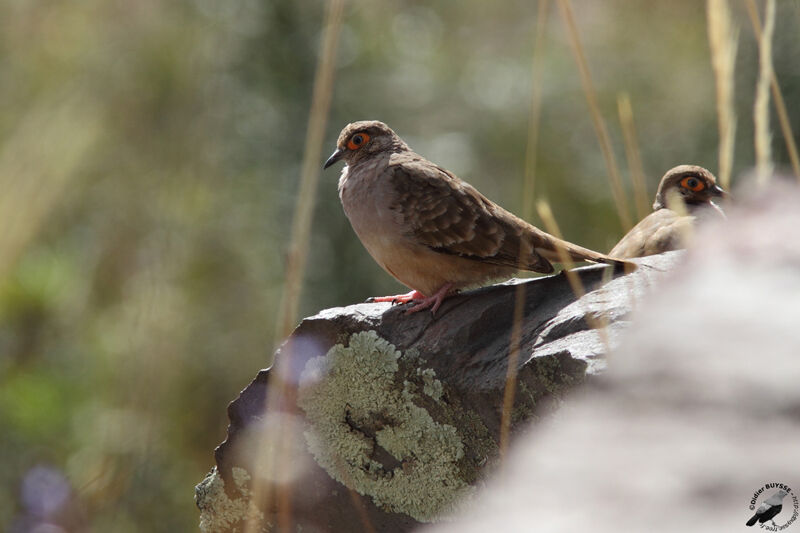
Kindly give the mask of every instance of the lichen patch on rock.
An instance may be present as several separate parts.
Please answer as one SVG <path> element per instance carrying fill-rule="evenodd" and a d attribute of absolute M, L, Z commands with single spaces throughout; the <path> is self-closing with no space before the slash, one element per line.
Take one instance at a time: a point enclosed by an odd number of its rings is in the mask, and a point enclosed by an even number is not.
<path fill-rule="evenodd" d="M 251 477 L 244 469 L 236 467 L 232 468 L 232 475 L 237 491 L 241 497 L 231 499 L 224 490 L 224 482 L 215 466 L 202 482 L 196 486 L 195 491 L 196 502 L 201 511 L 199 529 L 204 533 L 211 533 L 225 531 L 229 531 L 238 524 L 259 524 L 254 530 L 259 531 L 268 527 L 262 512 L 258 510 L 251 504 L 250 491 L 247 485 Z"/>
<path fill-rule="evenodd" d="M 298 403 L 307 415 L 309 427 L 305 434 L 307 444 L 316 461 L 335 479 L 362 494 L 370 496 L 376 505 L 388 511 L 406 514 L 420 521 L 432 521 L 449 513 L 454 503 L 473 490 L 463 478 L 460 462 L 464 457 L 464 442 L 454 426 L 436 421 L 422 405 L 432 401 L 439 402 L 443 392 L 442 384 L 431 370 L 406 369 L 401 361 L 401 353 L 373 330 L 352 334 L 347 345 L 334 345 L 326 355 L 309 360 L 302 374 Z"/>

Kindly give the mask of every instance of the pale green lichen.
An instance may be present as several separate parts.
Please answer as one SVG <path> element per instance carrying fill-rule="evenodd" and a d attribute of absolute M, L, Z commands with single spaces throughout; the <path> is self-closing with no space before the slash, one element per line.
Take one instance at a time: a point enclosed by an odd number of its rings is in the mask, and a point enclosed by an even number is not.
<path fill-rule="evenodd" d="M 231 471 L 234 482 L 237 487 L 241 493 L 245 496 L 249 496 L 250 492 L 247 486 L 251 478 L 250 474 L 244 468 L 238 467 L 232 467 Z"/>
<path fill-rule="evenodd" d="M 247 485 L 250 480 L 250 474 L 245 470 L 238 467 L 233 467 L 231 472 L 237 491 L 242 497 L 231 499 L 224 489 L 224 481 L 215 466 L 202 482 L 196 486 L 195 493 L 196 502 L 201 511 L 199 527 L 200 531 L 208 533 L 237 530 L 239 525 L 243 530 L 245 524 L 256 525 L 255 531 L 267 531 L 270 525 L 265 521 L 263 513 L 250 504 L 250 491 Z"/>
<path fill-rule="evenodd" d="M 417 368 L 417 375 L 421 376 L 423 380 L 423 392 L 438 402 L 443 394 L 443 387 L 441 382 L 435 378 L 435 371 L 432 369 L 421 369 Z"/>
<path fill-rule="evenodd" d="M 337 344 L 324 356 L 309 360 L 301 376 L 301 387 L 298 402 L 307 415 L 310 427 L 305 433 L 307 444 L 316 461 L 335 479 L 362 494 L 370 496 L 375 503 L 388 511 L 404 513 L 420 521 L 431 521 L 449 513 L 455 502 L 473 490 L 465 481 L 460 462 L 464 457 L 464 444 L 455 427 L 435 421 L 425 408 L 417 386 L 408 379 L 421 378 L 423 392 L 438 403 L 444 389 L 432 370 L 405 376 L 398 363 L 402 353 L 372 330 L 351 335 L 348 346 Z"/>

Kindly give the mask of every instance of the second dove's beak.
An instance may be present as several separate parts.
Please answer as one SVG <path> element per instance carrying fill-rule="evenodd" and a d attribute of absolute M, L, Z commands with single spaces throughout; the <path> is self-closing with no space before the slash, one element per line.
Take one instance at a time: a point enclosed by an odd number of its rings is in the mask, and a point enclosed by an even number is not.
<path fill-rule="evenodd" d="M 324 164 L 323 169 L 327 169 L 330 166 L 337 162 L 342 158 L 345 153 L 343 149 L 337 148 L 331 155 Z"/>
<path fill-rule="evenodd" d="M 730 198 L 730 194 L 723 189 L 719 186 L 715 184 L 710 190 L 711 195 L 715 197 Z"/>

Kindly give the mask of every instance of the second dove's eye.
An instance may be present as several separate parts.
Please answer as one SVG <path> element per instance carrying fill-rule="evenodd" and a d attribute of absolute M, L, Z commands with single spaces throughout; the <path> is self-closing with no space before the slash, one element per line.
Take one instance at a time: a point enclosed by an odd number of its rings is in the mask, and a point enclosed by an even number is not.
<path fill-rule="evenodd" d="M 682 186 L 690 190 L 697 192 L 702 190 L 705 186 L 701 181 L 696 178 L 692 177 L 687 177 L 682 180 L 681 183 Z"/>
<path fill-rule="evenodd" d="M 347 147 L 351 150 L 356 150 L 364 144 L 369 140 L 369 136 L 364 133 L 360 133 L 353 136 L 348 142 Z"/>

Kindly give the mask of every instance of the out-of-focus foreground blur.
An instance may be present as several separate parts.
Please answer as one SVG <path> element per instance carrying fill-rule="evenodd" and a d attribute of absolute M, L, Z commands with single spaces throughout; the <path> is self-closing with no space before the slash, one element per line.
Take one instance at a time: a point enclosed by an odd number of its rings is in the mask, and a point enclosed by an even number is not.
<path fill-rule="evenodd" d="M 326 3 L 308 0 L 294 2 L 183 0 L 164 2 L 8 0 L 0 4 L 0 530 L 25 531 L 46 520 L 68 531 L 189 531 L 197 525 L 192 489 L 213 464 L 212 449 L 225 437 L 226 405 L 271 358 L 290 231 Z M 531 98 L 537 2 L 354 2 L 346 5 L 324 153 L 333 149 L 338 132 L 348 121 L 383 119 L 417 151 L 454 172 L 512 211 L 521 212 Z M 629 95 L 650 201 L 662 172 L 679 163 L 695 163 L 718 172 L 718 131 L 705 2 L 636 2 L 574 2 L 577 27 L 629 196 L 632 189 L 618 113 L 619 98 Z M 592 248 L 607 251 L 623 233 L 565 25 L 551 1 L 541 52 L 541 115 L 535 173 L 535 197 L 548 200 L 566 238 Z M 402 289 L 367 256 L 342 213 L 336 194 L 339 167 L 322 174 L 317 196 L 309 267 L 303 286 L 300 316 Z M 737 122 L 733 175 L 753 165 L 753 104 L 759 51 L 743 1 L 730 6 L 738 34 L 734 91 Z M 800 131 L 799 1 L 780 1 L 778 7 L 772 57 L 794 131 Z M 773 111 L 772 148 L 776 165 L 788 165 L 784 140 Z"/>

